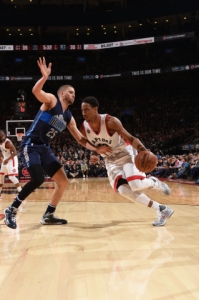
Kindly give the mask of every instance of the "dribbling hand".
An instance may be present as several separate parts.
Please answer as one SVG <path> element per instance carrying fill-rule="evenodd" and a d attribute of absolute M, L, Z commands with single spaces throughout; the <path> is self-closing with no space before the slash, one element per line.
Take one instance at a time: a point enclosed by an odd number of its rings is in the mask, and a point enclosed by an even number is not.
<path fill-rule="evenodd" d="M 105 145 L 101 145 L 103 146 L 97 146 L 96 148 L 96 152 L 99 154 L 103 154 L 107 156 L 111 155 L 113 151 L 112 148 Z"/>
<path fill-rule="evenodd" d="M 41 58 L 40 56 L 38 61 L 37 59 L 37 63 L 43 76 L 46 78 L 48 78 L 48 77 L 51 73 L 52 62 L 51 64 L 50 62 L 47 68 L 46 64 L 45 57 Z"/>

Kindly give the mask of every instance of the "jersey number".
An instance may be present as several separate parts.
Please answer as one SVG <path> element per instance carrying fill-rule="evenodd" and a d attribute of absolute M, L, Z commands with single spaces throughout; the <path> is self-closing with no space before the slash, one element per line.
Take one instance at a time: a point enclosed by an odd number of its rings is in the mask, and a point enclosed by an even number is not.
<path fill-rule="evenodd" d="M 52 128 L 51 127 L 50 131 L 45 135 L 51 139 L 55 138 L 54 137 L 58 132 L 58 131 Z"/>

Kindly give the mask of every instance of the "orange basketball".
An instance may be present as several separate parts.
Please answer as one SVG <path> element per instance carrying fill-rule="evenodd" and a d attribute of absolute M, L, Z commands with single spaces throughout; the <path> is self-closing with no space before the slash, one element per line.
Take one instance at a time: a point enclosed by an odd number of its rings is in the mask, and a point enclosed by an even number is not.
<path fill-rule="evenodd" d="M 139 171 L 147 173 L 152 171 L 156 166 L 158 161 L 157 158 L 158 157 L 151 152 L 149 151 L 142 151 L 138 153 L 135 158 L 135 164 L 137 168 Z"/>

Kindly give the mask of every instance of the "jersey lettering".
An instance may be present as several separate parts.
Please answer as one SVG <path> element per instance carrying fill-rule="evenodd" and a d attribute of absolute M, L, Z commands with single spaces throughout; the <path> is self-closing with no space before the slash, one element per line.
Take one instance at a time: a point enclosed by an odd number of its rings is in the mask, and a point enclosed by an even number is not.
<path fill-rule="evenodd" d="M 50 131 L 45 135 L 51 139 L 53 139 L 58 132 L 58 131 L 52 128 L 51 127 Z"/>
<path fill-rule="evenodd" d="M 103 138 L 93 138 L 95 139 L 91 141 L 91 143 L 96 144 L 97 142 L 101 142 L 105 145 L 106 143 L 106 145 L 110 145 L 112 142 L 112 140 L 108 140 Z"/>

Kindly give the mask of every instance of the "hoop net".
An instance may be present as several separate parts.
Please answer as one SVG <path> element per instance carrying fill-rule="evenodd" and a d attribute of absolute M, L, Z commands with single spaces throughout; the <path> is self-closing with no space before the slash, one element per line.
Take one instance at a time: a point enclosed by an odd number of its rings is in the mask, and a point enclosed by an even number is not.
<path fill-rule="evenodd" d="M 16 133 L 17 139 L 17 141 L 22 141 L 22 137 L 25 135 L 22 133 Z"/>

